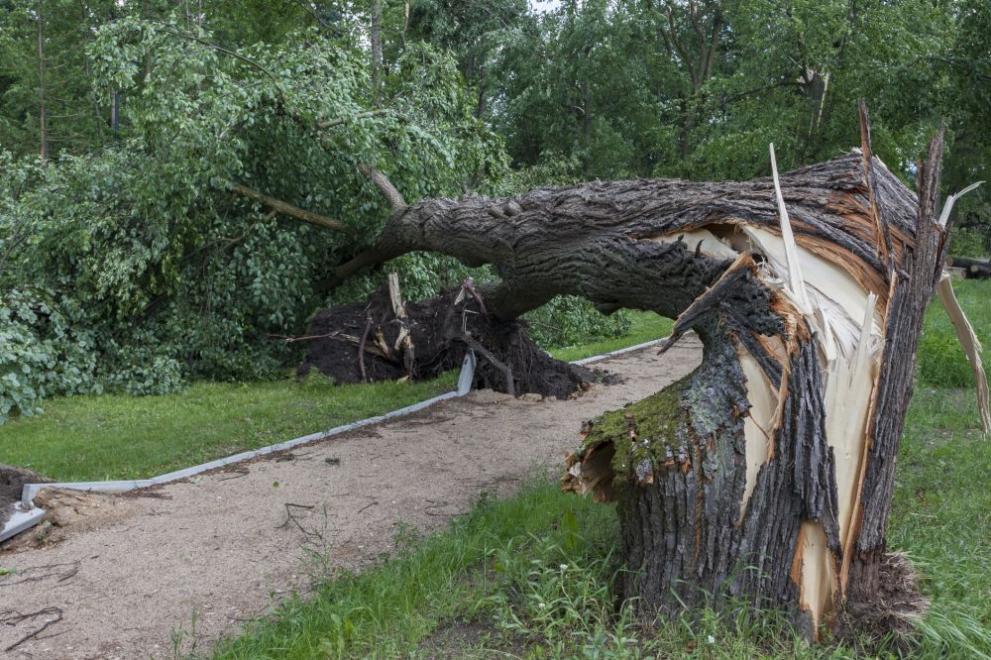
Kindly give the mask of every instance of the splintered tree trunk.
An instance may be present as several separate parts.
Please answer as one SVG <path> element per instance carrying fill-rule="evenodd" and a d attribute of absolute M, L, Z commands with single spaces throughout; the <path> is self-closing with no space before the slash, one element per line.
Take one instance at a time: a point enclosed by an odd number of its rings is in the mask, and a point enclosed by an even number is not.
<path fill-rule="evenodd" d="M 914 358 L 924 311 L 942 271 L 947 232 L 935 213 L 943 138 L 935 138 L 918 175 L 918 195 L 909 190 L 870 151 L 869 130 L 863 110 L 861 148 L 844 157 L 788 173 L 780 178 L 724 183 L 648 180 L 591 183 L 575 187 L 538 189 L 511 199 L 430 200 L 396 207 L 375 248 L 338 269 L 338 277 L 415 249 L 457 256 L 469 265 L 493 264 L 502 281 L 481 292 L 488 311 L 507 321 L 561 293 L 580 294 L 607 312 L 625 307 L 652 310 L 677 320 L 672 339 L 694 329 L 704 344 L 703 363 L 692 375 L 649 398 L 586 424 L 580 449 L 569 459 L 564 488 L 618 502 L 625 562 L 621 591 L 646 618 L 706 602 L 717 607 L 740 600 L 790 610 L 812 638 L 845 607 L 881 621 L 880 602 L 892 602 L 887 574 L 904 570 L 886 554 L 885 531 L 891 503 L 896 453 L 911 392 Z"/>

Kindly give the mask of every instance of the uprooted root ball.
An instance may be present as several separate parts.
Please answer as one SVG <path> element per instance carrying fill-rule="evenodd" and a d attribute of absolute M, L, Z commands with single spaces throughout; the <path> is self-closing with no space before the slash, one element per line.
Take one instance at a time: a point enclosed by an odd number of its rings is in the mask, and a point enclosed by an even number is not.
<path fill-rule="evenodd" d="M 460 367 L 467 351 L 473 349 L 478 359 L 473 386 L 519 395 L 529 393 L 566 398 L 587 389 L 591 382 L 609 380 L 603 373 L 553 359 L 531 339 L 524 321 L 502 321 L 484 312 L 484 301 L 457 288 L 430 299 L 403 305 L 406 318 L 397 316 L 387 289 L 382 288 L 365 302 L 338 306 L 320 311 L 313 317 L 305 337 L 309 347 L 297 374 L 304 377 L 313 367 L 338 383 L 353 383 L 410 377 L 415 380 L 426 380 Z"/>

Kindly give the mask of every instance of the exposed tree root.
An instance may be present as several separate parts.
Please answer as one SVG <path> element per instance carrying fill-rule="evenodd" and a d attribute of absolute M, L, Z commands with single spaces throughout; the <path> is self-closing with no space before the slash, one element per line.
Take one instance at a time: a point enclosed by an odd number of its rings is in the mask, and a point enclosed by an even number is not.
<path fill-rule="evenodd" d="M 919 592 L 918 576 L 910 561 L 903 553 L 886 553 L 879 566 L 882 577 L 880 591 L 866 602 L 851 598 L 847 600 L 837 617 L 835 633 L 838 638 L 852 645 L 866 655 L 876 655 L 877 650 L 870 647 L 883 642 L 889 647 L 893 643 L 904 655 L 909 655 L 917 642 L 917 623 L 924 617 L 930 606 L 929 600 Z"/>
<path fill-rule="evenodd" d="M 469 348 L 475 350 L 478 362 L 473 386 L 518 395 L 530 392 L 565 399 L 587 389 L 589 382 L 607 379 L 602 373 L 553 359 L 532 341 L 523 320 L 502 321 L 486 313 L 482 299 L 469 285 L 448 291 L 434 298 L 404 305 L 405 319 L 399 315 L 387 289 L 378 290 L 367 302 L 339 306 L 321 311 L 313 318 L 305 338 L 310 345 L 298 372 L 303 377 L 313 368 L 341 383 L 409 378 L 413 380 L 429 379 L 459 367 Z"/>

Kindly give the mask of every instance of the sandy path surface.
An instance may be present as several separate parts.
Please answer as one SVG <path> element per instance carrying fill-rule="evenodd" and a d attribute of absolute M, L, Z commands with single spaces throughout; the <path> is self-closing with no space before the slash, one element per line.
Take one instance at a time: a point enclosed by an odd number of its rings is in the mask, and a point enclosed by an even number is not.
<path fill-rule="evenodd" d="M 289 455 L 268 457 L 228 471 L 208 474 L 137 496 L 117 497 L 55 496 L 66 524 L 62 541 L 39 548 L 8 549 L 0 553 L 0 566 L 15 572 L 0 578 L 0 650 L 54 620 L 37 637 L 0 656 L 15 658 L 171 658 L 179 636 L 182 650 L 204 650 L 221 635 L 236 635 L 245 621 L 266 613 L 293 590 L 305 592 L 319 572 L 306 547 L 326 552 L 333 568 L 358 569 L 391 552 L 398 524 L 409 524 L 424 532 L 435 531 L 472 506 L 482 491 L 508 496 L 534 466 L 560 466 L 565 452 L 576 447 L 581 421 L 645 396 L 689 372 L 700 360 L 700 344 L 688 337 L 661 358 L 651 348 L 596 364 L 624 378 L 621 384 L 595 387 L 576 400 L 517 400 L 486 390 L 462 398 L 443 402 L 422 413 L 298 448 Z M 18 615 L 41 613 L 18 621 Z"/>

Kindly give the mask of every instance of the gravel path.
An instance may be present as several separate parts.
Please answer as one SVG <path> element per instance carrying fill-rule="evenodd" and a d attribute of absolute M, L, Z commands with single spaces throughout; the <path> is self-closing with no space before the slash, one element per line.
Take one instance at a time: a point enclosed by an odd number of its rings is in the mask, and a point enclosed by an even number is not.
<path fill-rule="evenodd" d="M 327 570 L 362 568 L 390 553 L 398 524 L 406 524 L 428 533 L 444 526 L 452 516 L 467 511 L 482 491 L 508 496 L 534 466 L 561 467 L 564 454 L 576 445 L 581 421 L 645 396 L 689 372 L 700 361 L 700 344 L 688 337 L 660 358 L 651 348 L 596 364 L 623 377 L 623 383 L 597 387 L 570 401 L 515 399 L 486 390 L 441 403 L 421 413 L 302 447 L 288 455 L 274 456 L 151 491 L 122 497 L 47 493 L 61 527 L 49 527 L 50 543 L 34 548 L 29 537 L 0 552 L 0 566 L 15 571 L 0 578 L 0 658 L 171 658 L 176 648 L 204 650 L 220 635 L 236 635 L 245 621 L 266 613 L 293 590 L 303 592 Z M 316 566 L 307 548 L 326 553 L 331 565 Z M 6 648 L 51 622 L 40 634 L 4 654 Z"/>

